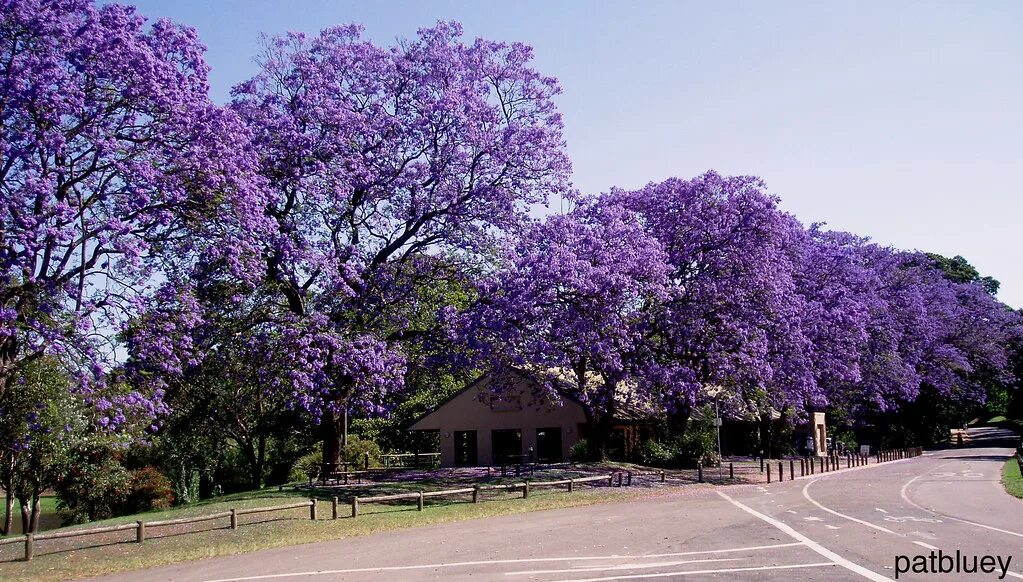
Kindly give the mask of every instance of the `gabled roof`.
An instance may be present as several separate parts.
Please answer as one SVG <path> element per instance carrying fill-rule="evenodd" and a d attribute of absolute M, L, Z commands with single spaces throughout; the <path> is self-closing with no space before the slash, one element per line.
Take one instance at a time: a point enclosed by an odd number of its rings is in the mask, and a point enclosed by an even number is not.
<path fill-rule="evenodd" d="M 637 391 L 633 387 L 622 384 L 616 394 L 616 409 L 615 420 L 625 422 L 632 422 L 649 419 L 657 414 L 657 408 L 650 402 L 643 402 L 639 399 Z M 478 386 L 482 381 L 491 376 L 494 372 L 490 371 L 482 374 L 463 388 L 448 397 L 431 410 L 415 420 L 408 426 L 407 430 L 418 430 L 413 427 L 427 419 L 436 412 L 469 390 Z M 575 384 L 561 374 L 556 373 L 552 375 L 556 382 L 554 388 L 562 399 L 585 407 L 584 403 L 572 394 L 575 390 Z M 528 381 L 539 383 L 534 373 L 520 367 L 509 367 L 508 371 Z"/>

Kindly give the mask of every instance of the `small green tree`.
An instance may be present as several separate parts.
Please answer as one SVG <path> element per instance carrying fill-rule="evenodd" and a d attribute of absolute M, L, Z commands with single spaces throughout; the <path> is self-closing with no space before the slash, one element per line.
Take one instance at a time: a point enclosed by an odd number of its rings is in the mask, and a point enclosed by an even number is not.
<path fill-rule="evenodd" d="M 58 358 L 44 357 L 26 364 L 0 399 L 0 447 L 4 460 L 0 468 L 0 486 L 5 492 L 4 534 L 11 534 L 15 500 L 21 507 L 22 532 L 34 532 L 38 527 L 40 512 L 40 495 L 44 490 L 57 486 L 72 464 L 75 449 L 86 437 L 88 424 L 85 412 L 80 402 L 70 391 L 71 380 L 62 362 Z"/>

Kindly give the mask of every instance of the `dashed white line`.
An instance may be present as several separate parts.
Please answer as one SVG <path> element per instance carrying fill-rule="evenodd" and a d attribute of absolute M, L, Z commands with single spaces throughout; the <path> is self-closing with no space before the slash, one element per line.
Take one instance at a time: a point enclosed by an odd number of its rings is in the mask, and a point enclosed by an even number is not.
<path fill-rule="evenodd" d="M 849 560 L 828 549 L 782 522 L 759 512 L 733 499 L 721 491 L 716 491 L 716 493 L 740 509 L 772 525 L 805 545 L 814 551 L 830 560 L 834 563 L 875 582 L 881 582 L 890 581 L 890 579 Z"/>
<path fill-rule="evenodd" d="M 820 567 L 833 567 L 838 564 L 831 562 L 752 567 L 728 569 L 715 569 L 669 572 L 652 574 L 643 574 L 594 578 L 561 580 L 556 582 L 604 582 L 627 579 L 643 579 L 684 576 L 723 573 L 732 573 L 790 569 Z M 886 577 L 881 579 L 888 580 Z"/>
<path fill-rule="evenodd" d="M 914 540 L 912 543 L 931 550 L 936 550 L 940 549 L 935 546 L 919 541 Z"/>
<path fill-rule="evenodd" d="M 536 570 L 505 572 L 505 576 L 547 574 L 558 574 L 582 572 L 596 572 L 622 570 L 638 570 L 652 568 L 660 568 L 698 563 L 706 563 L 732 561 L 737 561 L 742 558 L 720 558 L 712 559 L 703 559 L 665 562 L 655 562 L 643 564 L 634 563 L 626 564 L 619 564 L 608 566 L 600 566 L 581 568 Z"/>

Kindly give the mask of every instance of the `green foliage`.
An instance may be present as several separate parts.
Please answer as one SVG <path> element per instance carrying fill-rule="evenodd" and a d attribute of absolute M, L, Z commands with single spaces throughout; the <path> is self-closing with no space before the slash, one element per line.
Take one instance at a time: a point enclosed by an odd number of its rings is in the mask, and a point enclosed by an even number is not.
<path fill-rule="evenodd" d="M 591 459 L 590 452 L 590 448 L 587 439 L 583 438 L 573 444 L 570 450 L 570 459 L 574 462 L 579 462 Z"/>
<path fill-rule="evenodd" d="M 124 468 L 109 448 L 95 448 L 97 449 L 79 451 L 73 468 L 57 487 L 58 503 L 58 513 L 65 524 L 74 524 L 114 517 L 125 504 L 131 493 L 132 487 L 132 474 Z"/>
<path fill-rule="evenodd" d="M 958 283 L 977 283 L 983 286 L 986 291 L 994 296 L 1000 288 L 1000 282 L 989 276 L 981 276 L 977 269 L 963 257 L 958 255 L 950 258 L 934 253 L 927 253 L 927 255 L 944 274 L 949 279 Z"/>
<path fill-rule="evenodd" d="M 306 481 L 312 476 L 316 474 L 322 464 L 322 449 L 309 453 L 297 459 L 291 469 L 287 480 L 292 483 Z"/>
<path fill-rule="evenodd" d="M 377 467 L 381 465 L 381 448 L 376 442 L 353 435 L 349 435 L 347 445 L 341 449 L 341 458 L 343 462 L 349 463 L 360 469 L 363 468 L 366 456 L 369 454 L 369 467 Z"/>
<path fill-rule="evenodd" d="M 639 449 L 637 455 L 639 463 L 647 466 L 664 467 L 670 467 L 673 463 L 677 455 L 677 451 L 673 444 L 675 443 L 663 443 L 652 439 L 644 442 Z"/>

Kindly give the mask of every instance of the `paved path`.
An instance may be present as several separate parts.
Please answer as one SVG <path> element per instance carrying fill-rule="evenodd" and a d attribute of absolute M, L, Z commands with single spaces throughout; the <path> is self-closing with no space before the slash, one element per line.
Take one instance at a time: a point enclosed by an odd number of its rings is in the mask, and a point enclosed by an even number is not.
<path fill-rule="evenodd" d="M 404 530 L 363 537 L 205 560 L 103 578 L 107 581 L 152 580 L 198 581 L 457 580 L 555 581 L 656 580 L 895 580 L 898 556 L 905 556 L 904 566 L 938 551 L 970 557 L 992 555 L 1009 561 L 1005 579 L 1023 579 L 1023 502 L 1005 494 L 999 482 L 1001 466 L 1012 453 L 1006 434 L 991 428 L 972 431 L 974 447 L 933 452 L 921 457 L 769 485 L 689 489 L 685 493 L 622 503 L 517 515 Z M 1004 570 L 995 563 L 993 573 L 928 574 L 898 571 L 898 580 L 998 580 Z"/>

